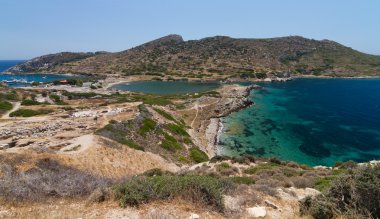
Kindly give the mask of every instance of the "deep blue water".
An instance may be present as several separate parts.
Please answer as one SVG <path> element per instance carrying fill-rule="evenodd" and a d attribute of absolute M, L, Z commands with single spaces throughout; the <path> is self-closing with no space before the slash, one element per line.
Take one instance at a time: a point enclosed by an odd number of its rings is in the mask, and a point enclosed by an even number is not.
<path fill-rule="evenodd" d="M 24 62 L 23 60 L 0 60 L 0 73 L 5 70 L 9 68 L 14 66 L 19 63 Z"/>
<path fill-rule="evenodd" d="M 332 165 L 337 161 L 355 160 L 360 162 L 375 159 L 380 159 L 380 79 L 299 79 L 283 83 L 263 83 L 264 89 L 260 90 L 254 90 L 249 97 L 255 102 L 254 106 L 232 114 L 224 120 L 225 132 L 221 137 L 222 153 L 230 155 L 249 154 L 266 157 L 274 156 L 284 159 L 310 165 Z"/>
<path fill-rule="evenodd" d="M 185 81 L 135 81 L 137 82 L 132 82 L 115 85 L 111 88 L 121 90 L 126 90 L 136 92 L 141 92 L 148 93 L 165 95 L 170 94 L 182 94 L 209 91 L 218 88 L 220 85 L 217 83 L 190 82 Z"/>
<path fill-rule="evenodd" d="M 0 82 L 7 82 L 10 87 L 15 87 L 30 86 L 31 83 L 35 81 L 36 82 L 48 82 L 56 80 L 59 80 L 76 77 L 75 76 L 71 76 L 52 74 L 11 74 L 13 75 L 7 74 L 1 74 L 1 72 L 19 63 L 24 62 L 21 60 L 14 60 L 8 61 L 10 60 L 3 61 L 5 60 L 0 60 Z M 18 81 L 16 82 L 11 82 L 11 83 L 8 81 Z"/>

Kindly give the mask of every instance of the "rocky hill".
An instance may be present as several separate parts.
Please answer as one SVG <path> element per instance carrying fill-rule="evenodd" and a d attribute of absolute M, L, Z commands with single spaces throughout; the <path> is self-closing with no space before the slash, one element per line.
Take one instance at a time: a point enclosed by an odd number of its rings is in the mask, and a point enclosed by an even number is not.
<path fill-rule="evenodd" d="M 7 72 L 14 73 L 26 73 L 40 71 L 52 71 L 53 68 L 58 65 L 65 65 L 70 62 L 73 62 L 91 57 L 102 53 L 96 52 L 98 53 L 81 53 L 65 52 L 61 52 L 61 53 L 45 55 L 43 56 L 37 57 L 23 63 L 21 63 L 7 70 Z"/>
<path fill-rule="evenodd" d="M 184 41 L 180 35 L 170 35 L 121 52 L 86 56 L 49 64 L 49 70 L 57 72 L 76 72 L 106 74 L 121 74 L 126 75 L 159 73 L 169 75 L 188 77 L 197 77 L 201 75 L 216 75 L 230 77 L 250 78 L 254 77 L 258 78 L 263 77 L 267 74 L 279 75 L 284 73 L 312 75 L 349 76 L 380 75 L 380 56 L 369 55 L 357 51 L 332 41 L 326 40 L 321 41 L 294 36 L 266 39 L 239 39 L 223 36 L 218 36 L 195 40 Z M 37 70 L 46 70 L 38 66 Z M 35 63 L 32 59 L 29 63 Z"/>

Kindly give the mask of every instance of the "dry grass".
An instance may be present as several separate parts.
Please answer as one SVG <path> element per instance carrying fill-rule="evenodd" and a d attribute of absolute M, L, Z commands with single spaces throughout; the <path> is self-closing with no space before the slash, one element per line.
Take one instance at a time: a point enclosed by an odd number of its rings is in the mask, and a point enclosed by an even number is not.
<path fill-rule="evenodd" d="M 112 180 L 96 176 L 89 173 L 83 172 L 75 168 L 63 165 L 57 160 L 47 157 L 34 160 L 30 157 L 26 156 L 7 154 L 6 159 L 4 155 L 0 157 L 1 163 L 0 167 L 2 172 L 0 182 L 0 198 L 4 201 L 8 202 L 33 201 L 40 201 L 50 197 L 67 197 L 71 198 L 78 197 L 84 197 L 88 195 L 97 188 L 101 188 L 106 187 L 112 184 Z"/>

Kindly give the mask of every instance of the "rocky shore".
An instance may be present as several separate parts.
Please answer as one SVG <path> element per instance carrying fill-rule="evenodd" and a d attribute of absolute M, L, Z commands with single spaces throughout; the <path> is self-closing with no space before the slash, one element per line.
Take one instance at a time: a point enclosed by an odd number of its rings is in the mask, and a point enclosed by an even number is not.
<path fill-rule="evenodd" d="M 225 85 L 216 91 L 220 92 L 220 97 L 202 97 L 196 100 L 192 105 L 197 106 L 197 115 L 192 124 L 192 128 L 189 132 L 196 143 L 211 157 L 212 157 L 218 154 L 218 150 L 217 146 L 223 129 L 223 125 L 221 119 L 232 113 L 243 109 L 253 104 L 253 103 L 248 97 L 253 89 L 259 89 L 261 86 L 253 85 L 248 86 L 234 85 Z"/>

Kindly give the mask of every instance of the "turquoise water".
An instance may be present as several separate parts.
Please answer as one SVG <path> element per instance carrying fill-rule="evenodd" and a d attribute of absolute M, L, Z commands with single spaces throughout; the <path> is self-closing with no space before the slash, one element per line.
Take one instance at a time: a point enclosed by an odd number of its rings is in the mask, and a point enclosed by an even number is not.
<path fill-rule="evenodd" d="M 8 84 L 8 86 L 13 87 L 21 87 L 30 86 L 32 82 L 49 82 L 57 80 L 61 80 L 75 77 L 77 76 L 72 76 L 53 74 L 0 74 L 0 82 L 4 82 Z M 23 61 L 16 60 L 8 61 L 4 61 L 0 60 L 0 71 L 1 72 Z"/>
<path fill-rule="evenodd" d="M 289 160 L 310 165 L 332 165 L 337 161 L 355 160 L 359 162 L 380 159 L 380 79 L 299 79 L 284 83 L 263 83 L 264 89 L 260 90 L 254 90 L 249 97 L 255 102 L 254 106 L 232 114 L 224 120 L 225 133 L 221 137 L 222 154 L 233 155 L 250 154 L 265 157 L 275 156 L 285 160 Z"/>
<path fill-rule="evenodd" d="M 131 82 L 127 83 L 119 84 L 112 86 L 112 89 L 132 91 L 135 92 L 141 92 L 146 93 L 166 95 L 177 94 L 182 94 L 199 92 L 203 92 L 213 90 L 219 87 L 219 83 L 208 83 L 198 82 L 176 81 L 138 81 L 136 82 Z"/>

